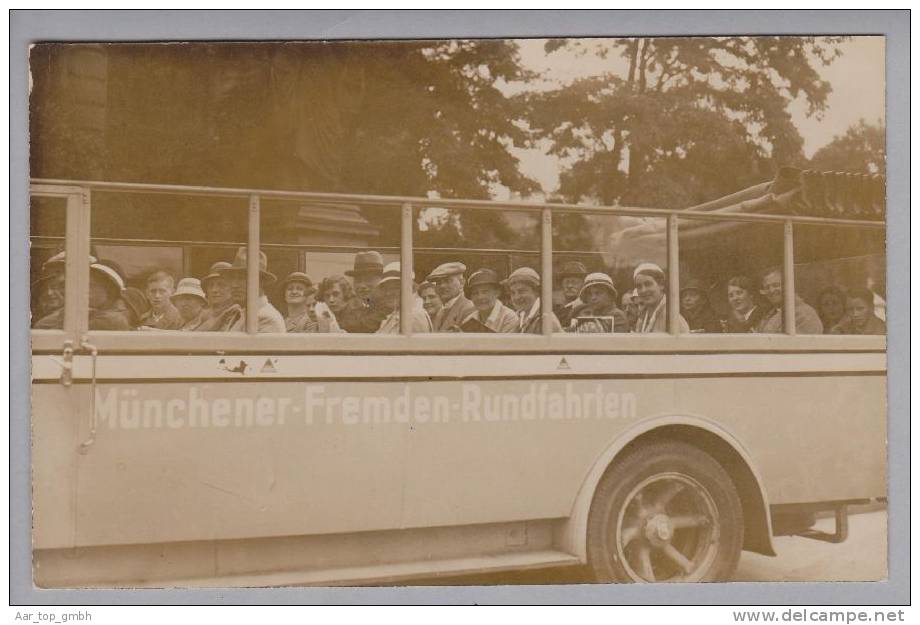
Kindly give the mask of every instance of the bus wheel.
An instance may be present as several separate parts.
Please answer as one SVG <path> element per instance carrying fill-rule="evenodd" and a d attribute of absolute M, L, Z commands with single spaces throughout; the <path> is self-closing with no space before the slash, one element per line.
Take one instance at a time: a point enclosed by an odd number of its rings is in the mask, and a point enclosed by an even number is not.
<path fill-rule="evenodd" d="M 610 467 L 600 482 L 591 507 L 588 523 L 587 548 L 589 564 L 599 582 L 694 582 L 727 581 L 737 565 L 743 542 L 743 515 L 740 501 L 732 481 L 721 466 L 709 455 L 690 445 L 674 441 L 663 441 L 639 447 Z"/>

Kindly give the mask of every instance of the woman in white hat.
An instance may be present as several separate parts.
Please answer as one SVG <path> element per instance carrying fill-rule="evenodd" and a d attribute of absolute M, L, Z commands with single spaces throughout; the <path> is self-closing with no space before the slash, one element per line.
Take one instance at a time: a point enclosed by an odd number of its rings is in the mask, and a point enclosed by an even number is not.
<path fill-rule="evenodd" d="M 572 317 L 572 325 L 574 329 L 578 317 L 613 317 L 613 322 L 612 332 L 629 333 L 629 323 L 626 315 L 617 305 L 618 294 L 611 277 L 604 273 L 599 272 L 587 274 L 577 299 L 585 303 L 578 307 Z"/>
<path fill-rule="evenodd" d="M 204 320 L 204 314 L 207 304 L 207 299 L 198 279 L 187 277 L 180 280 L 175 291 L 170 297 L 173 304 L 179 312 L 183 322 L 179 329 L 184 331 L 197 330 Z"/>
<path fill-rule="evenodd" d="M 636 324 L 635 333 L 660 333 L 668 331 L 667 316 L 668 311 L 666 293 L 667 280 L 664 270 L 655 263 L 641 263 L 635 268 L 633 276 L 636 289 L 641 307 L 641 311 Z M 681 333 L 689 333 L 689 327 L 685 319 L 680 315 L 678 321 Z"/>
<path fill-rule="evenodd" d="M 509 291 L 511 302 L 519 317 L 519 333 L 542 334 L 542 325 L 540 291 L 540 276 L 536 271 L 528 267 L 515 269 L 504 282 Z M 562 332 L 562 327 L 554 313 L 548 312 L 551 317 L 552 332 Z"/>

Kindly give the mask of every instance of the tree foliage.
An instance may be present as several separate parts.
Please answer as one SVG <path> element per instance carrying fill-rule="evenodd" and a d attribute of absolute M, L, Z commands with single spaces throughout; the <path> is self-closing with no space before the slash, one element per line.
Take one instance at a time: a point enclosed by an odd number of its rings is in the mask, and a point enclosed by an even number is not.
<path fill-rule="evenodd" d="M 863 119 L 851 127 L 842 135 L 837 136 L 828 144 L 816 151 L 809 163 L 809 168 L 825 171 L 838 171 L 886 175 L 886 145 L 885 128 L 881 121 L 876 124 L 868 124 Z"/>
<path fill-rule="evenodd" d="M 560 192 L 571 201 L 589 198 L 606 203 L 663 206 L 685 206 L 726 194 L 770 176 L 776 164 L 802 164 L 802 139 L 787 108 L 794 99 L 803 98 L 811 115 L 823 112 L 830 86 L 818 73 L 817 66 L 830 63 L 839 53 L 837 37 L 699 37 L 675 38 L 618 39 L 604 44 L 557 40 L 547 43 L 547 53 L 565 48 L 607 59 L 616 54 L 624 59 L 626 70 L 578 80 L 557 90 L 525 96 L 533 143 L 549 142 L 549 150 L 569 164 L 561 175 Z"/>

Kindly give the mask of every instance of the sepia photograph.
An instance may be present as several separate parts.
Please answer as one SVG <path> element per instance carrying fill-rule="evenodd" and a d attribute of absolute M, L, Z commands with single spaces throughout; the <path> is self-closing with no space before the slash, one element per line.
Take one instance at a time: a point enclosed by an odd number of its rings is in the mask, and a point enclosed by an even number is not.
<path fill-rule="evenodd" d="M 688 582 L 882 582 L 889 579 L 887 281 L 886 36 L 859 35 L 725 35 L 701 36 L 168 41 L 38 41 L 28 51 L 31 518 L 32 584 L 41 589 L 174 589 L 336 586 L 481 586 Z"/>

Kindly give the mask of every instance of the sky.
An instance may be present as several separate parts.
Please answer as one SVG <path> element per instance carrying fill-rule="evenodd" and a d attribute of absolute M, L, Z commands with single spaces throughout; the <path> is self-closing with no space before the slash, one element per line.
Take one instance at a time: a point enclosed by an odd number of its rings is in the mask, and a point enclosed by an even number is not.
<path fill-rule="evenodd" d="M 862 119 L 874 124 L 885 117 L 885 58 L 884 37 L 877 36 L 855 37 L 840 46 L 842 55 L 826 67 L 819 66 L 818 70 L 833 87 L 827 101 L 827 107 L 822 116 L 807 117 L 807 106 L 803 98 L 790 104 L 790 112 L 803 137 L 805 155 L 810 158 L 815 152 Z M 542 82 L 548 88 L 567 83 L 574 79 L 611 71 L 626 75 L 626 61 L 616 55 L 602 61 L 593 56 L 579 56 L 566 51 L 558 51 L 548 55 L 544 52 L 542 39 L 519 40 L 522 63 L 526 68 L 543 73 Z M 536 149 L 524 150 L 516 149 L 523 173 L 536 179 L 548 194 L 557 188 L 560 164 L 556 158 L 542 153 Z"/>

